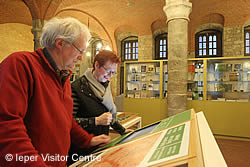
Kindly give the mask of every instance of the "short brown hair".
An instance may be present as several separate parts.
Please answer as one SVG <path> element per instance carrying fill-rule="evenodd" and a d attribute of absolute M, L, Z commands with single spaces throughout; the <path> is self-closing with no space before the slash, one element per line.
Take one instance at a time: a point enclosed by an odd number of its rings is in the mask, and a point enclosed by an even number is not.
<path fill-rule="evenodd" d="M 101 68 L 106 62 L 110 61 L 112 63 L 120 64 L 121 62 L 120 58 L 115 52 L 108 50 L 100 50 L 98 54 L 94 57 L 93 67 L 95 70 L 95 62 L 97 61 L 99 64 Z"/>

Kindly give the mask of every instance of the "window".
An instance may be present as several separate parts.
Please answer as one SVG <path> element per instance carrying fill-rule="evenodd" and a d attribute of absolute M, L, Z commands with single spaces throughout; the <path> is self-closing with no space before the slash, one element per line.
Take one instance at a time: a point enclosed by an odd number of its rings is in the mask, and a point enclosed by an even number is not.
<path fill-rule="evenodd" d="M 165 34 L 161 34 L 157 36 L 156 35 L 155 42 L 155 59 L 159 60 L 160 59 L 168 59 L 168 55 L 167 52 L 168 54 L 167 43 L 167 33 L 163 33 Z"/>
<path fill-rule="evenodd" d="M 222 35 L 221 31 L 215 30 L 206 30 L 196 33 L 195 38 L 195 52 L 196 50 L 195 56 L 196 58 L 211 57 L 221 57 L 222 55 Z"/>
<path fill-rule="evenodd" d="M 125 39 L 122 42 L 122 61 L 134 60 L 138 60 L 138 41 L 137 37 L 129 37 Z"/>
<path fill-rule="evenodd" d="M 121 56 L 122 54 L 121 58 L 122 62 L 132 60 L 138 60 L 138 37 L 136 36 L 129 36 L 121 41 Z M 122 94 L 124 90 L 124 68 L 123 64 L 121 64 L 120 69 L 120 94 Z"/>
<path fill-rule="evenodd" d="M 244 49 L 245 47 L 244 51 L 244 55 L 246 56 L 250 56 L 250 26 L 247 26 L 244 31 Z"/>
<path fill-rule="evenodd" d="M 93 42 L 93 48 L 92 46 L 93 50 L 92 53 L 94 56 L 99 53 L 100 50 L 104 49 L 102 41 L 99 39 Z"/>

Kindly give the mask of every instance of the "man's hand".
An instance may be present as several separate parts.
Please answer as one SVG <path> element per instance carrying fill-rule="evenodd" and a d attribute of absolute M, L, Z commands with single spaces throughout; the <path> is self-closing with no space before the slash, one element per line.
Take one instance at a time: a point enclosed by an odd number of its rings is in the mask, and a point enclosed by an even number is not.
<path fill-rule="evenodd" d="M 108 112 L 104 113 L 98 117 L 96 117 L 96 125 L 110 125 L 110 123 L 112 120 L 112 114 Z"/>
<path fill-rule="evenodd" d="M 100 136 L 95 136 L 91 139 L 90 144 L 90 146 L 94 146 L 98 145 L 102 146 L 106 145 L 110 143 L 111 139 L 109 136 L 105 135 L 98 135 Z"/>

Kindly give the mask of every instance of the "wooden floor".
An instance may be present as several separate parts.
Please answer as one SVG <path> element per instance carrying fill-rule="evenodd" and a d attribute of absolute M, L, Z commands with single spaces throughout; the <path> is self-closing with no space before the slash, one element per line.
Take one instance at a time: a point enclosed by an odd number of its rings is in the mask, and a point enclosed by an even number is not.
<path fill-rule="evenodd" d="M 248 141 L 231 140 L 227 139 L 216 139 L 218 145 L 221 151 L 228 166 L 229 167 L 250 167 L 250 142 Z"/>

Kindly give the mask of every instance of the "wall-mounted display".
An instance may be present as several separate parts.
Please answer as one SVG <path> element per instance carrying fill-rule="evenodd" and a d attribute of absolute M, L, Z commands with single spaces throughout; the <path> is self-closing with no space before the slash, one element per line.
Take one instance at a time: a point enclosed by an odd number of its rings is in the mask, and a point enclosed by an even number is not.
<path fill-rule="evenodd" d="M 188 61 L 188 73 L 187 90 L 187 96 L 188 100 L 203 100 L 203 67 L 204 65 L 202 60 L 192 60 Z"/>
<path fill-rule="evenodd" d="M 125 93 L 125 96 L 129 98 L 159 98 L 160 96 L 160 62 L 145 62 L 139 63 L 135 62 L 137 63 L 126 63 Z"/>
<path fill-rule="evenodd" d="M 226 101 L 231 101 L 248 102 L 250 99 L 250 59 L 212 59 L 207 61 L 207 100 Z"/>
<path fill-rule="evenodd" d="M 227 101 L 250 102 L 250 58 L 245 57 L 243 58 L 229 57 L 227 58 L 210 58 L 189 59 L 188 62 L 187 87 L 187 96 L 188 100 L 202 100 L 223 101 Z M 125 97 L 132 98 L 167 98 L 168 70 L 168 60 L 153 60 L 151 61 L 127 62 L 126 61 L 125 87 Z"/>

